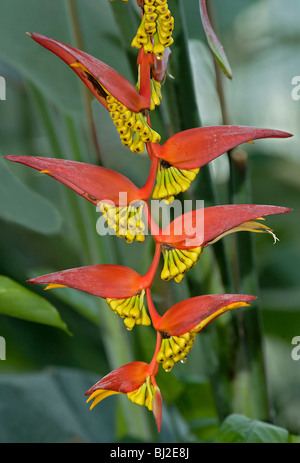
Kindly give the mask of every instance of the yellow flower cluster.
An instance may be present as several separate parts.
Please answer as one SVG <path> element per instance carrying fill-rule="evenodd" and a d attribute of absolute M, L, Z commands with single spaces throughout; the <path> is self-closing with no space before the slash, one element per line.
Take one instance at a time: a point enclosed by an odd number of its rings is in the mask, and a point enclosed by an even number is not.
<path fill-rule="evenodd" d="M 144 230 L 145 232 L 145 225 L 142 219 L 142 215 L 143 203 L 138 203 L 124 207 L 116 207 L 115 205 L 106 203 L 99 201 L 98 206 L 109 227 L 115 231 L 117 236 L 126 240 L 126 242 L 131 243 L 134 241 L 143 242 L 145 239 Z"/>
<path fill-rule="evenodd" d="M 142 406 L 145 405 L 151 412 L 152 408 L 152 402 L 154 394 L 154 388 L 151 382 L 151 378 L 149 377 L 148 376 L 146 380 L 141 387 L 136 390 L 129 393 L 127 393 L 127 397 L 134 403 Z"/>
<path fill-rule="evenodd" d="M 151 97 L 150 110 L 154 110 L 156 106 L 159 106 L 161 102 L 162 98 L 161 87 L 161 82 L 157 81 L 153 78 L 151 80 Z"/>
<path fill-rule="evenodd" d="M 139 49 L 143 47 L 146 54 L 147 53 L 154 53 L 158 59 L 162 59 L 165 49 L 173 43 L 172 33 L 174 28 L 174 20 L 168 7 L 167 0 L 145 0 L 144 3 L 142 20 L 136 35 L 131 43 L 132 47 Z"/>
<path fill-rule="evenodd" d="M 156 184 L 152 195 L 154 199 L 162 199 L 166 204 L 170 204 L 174 200 L 174 196 L 187 191 L 190 186 L 192 181 L 194 180 L 200 169 L 185 170 L 176 168 L 172 166 L 168 163 L 164 161 L 160 161 L 156 177 Z"/>
<path fill-rule="evenodd" d="M 188 354 L 192 348 L 194 344 L 196 333 L 191 332 L 178 336 L 170 336 L 163 334 L 165 336 L 162 340 L 161 347 L 156 358 L 157 362 L 161 363 L 165 371 L 169 372 L 172 368 L 176 362 L 180 361 L 184 364 Z"/>
<path fill-rule="evenodd" d="M 147 122 L 147 116 L 141 112 L 135 113 L 130 110 L 112 96 L 108 95 L 106 99 L 111 118 L 112 118 L 115 126 L 120 136 L 121 141 L 123 145 L 129 147 L 132 152 L 137 153 L 143 153 L 145 149 L 145 142 L 151 142 L 156 143 L 160 141 L 161 138 L 159 134 L 150 127 Z"/>
<path fill-rule="evenodd" d="M 145 291 L 142 289 L 141 293 L 126 299 L 117 299 L 107 298 L 106 300 L 112 310 L 122 318 L 127 329 L 130 330 L 136 325 L 140 325 L 149 326 L 151 322 L 146 310 L 144 303 L 144 299 Z"/>
<path fill-rule="evenodd" d="M 184 277 L 184 273 L 185 273 L 196 265 L 197 260 L 198 260 L 202 250 L 201 246 L 195 248 L 184 250 L 183 248 L 182 250 L 174 248 L 168 245 L 163 245 L 162 249 L 164 260 L 164 264 L 163 269 L 161 273 L 161 278 L 166 281 L 170 281 L 173 277 L 178 284 Z"/>

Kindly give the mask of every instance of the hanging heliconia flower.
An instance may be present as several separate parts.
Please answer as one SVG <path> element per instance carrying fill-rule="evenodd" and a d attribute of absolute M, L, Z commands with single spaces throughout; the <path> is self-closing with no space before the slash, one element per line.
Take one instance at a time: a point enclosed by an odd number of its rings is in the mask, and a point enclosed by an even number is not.
<path fill-rule="evenodd" d="M 129 399 L 134 403 L 141 406 L 145 406 L 153 413 L 156 420 L 158 431 L 160 431 L 162 414 L 162 400 L 160 391 L 156 383 L 155 377 L 158 371 L 157 364 L 154 359 L 150 364 L 138 361 L 122 366 L 111 372 L 99 381 L 85 393 L 88 397 L 87 402 L 92 401 L 91 405 L 91 409 L 104 399 L 112 395 L 121 393 L 126 394 Z"/>
<path fill-rule="evenodd" d="M 163 145 L 151 143 L 152 155 L 159 160 L 159 164 L 156 179 L 156 184 L 152 195 L 154 199 L 161 199 L 168 203 L 172 202 L 175 195 L 185 192 L 188 189 L 198 173 L 200 168 L 229 150 L 243 143 L 265 138 L 286 138 L 292 135 L 289 133 L 277 130 L 253 127 L 224 125 L 226 126 L 217 126 L 203 127 L 186 130 L 171 136 Z"/>
<path fill-rule="evenodd" d="M 275 243 L 278 239 L 272 229 L 263 223 L 264 217 L 291 212 L 290 208 L 264 205 L 231 204 L 198 209 L 181 215 L 161 229 L 151 215 L 150 198 L 162 200 L 169 205 L 175 196 L 188 190 L 202 166 L 243 143 L 265 138 L 287 138 L 292 134 L 278 130 L 232 125 L 195 128 L 176 133 L 160 144 L 161 136 L 152 128 L 150 115 L 162 102 L 162 86 L 168 73 L 167 68 L 173 42 L 174 20 L 166 0 L 136 0 L 141 13 L 141 23 L 131 45 L 139 50 L 137 61 L 137 82 L 135 86 L 110 66 L 82 51 L 58 41 L 35 33 L 27 34 L 35 41 L 59 57 L 75 72 L 101 104 L 108 110 L 122 143 L 135 153 L 147 153 L 151 162 L 148 177 L 140 188 L 118 172 L 99 166 L 80 162 L 35 156 L 4 156 L 7 160 L 26 165 L 57 180 L 99 208 L 103 218 L 116 235 L 130 243 L 143 242 L 149 230 L 155 243 L 155 252 L 147 272 L 142 275 L 130 268 L 120 265 L 92 265 L 63 270 L 29 279 L 31 284 L 46 284 L 46 289 L 69 287 L 106 300 L 110 308 L 124 323 L 128 331 L 137 325 L 152 326 L 156 333 L 156 343 L 150 363 L 135 361 L 119 367 L 107 374 L 86 392 L 91 409 L 105 398 L 115 394 L 126 394 L 131 402 L 146 407 L 153 412 L 159 432 L 162 419 L 162 396 L 155 380 L 160 367 L 169 372 L 177 362 L 185 362 L 199 332 L 219 316 L 233 309 L 249 306 L 256 296 L 235 294 L 209 294 L 186 299 L 174 305 L 161 315 L 157 312 L 152 299 L 151 289 L 158 269 L 162 280 L 181 282 L 187 272 L 197 264 L 203 250 L 229 234 L 240 231 L 271 234 Z M 209 45 L 218 63 L 230 79 L 232 72 L 222 46 L 210 24 L 205 0 L 199 0 L 200 14 Z M 164 265 L 159 269 L 160 256 Z"/>
<path fill-rule="evenodd" d="M 151 324 L 145 305 L 144 301 L 146 289 L 151 287 L 159 261 L 160 253 L 160 246 L 157 245 L 152 263 L 145 275 L 141 275 L 127 267 L 115 265 L 97 265 L 75 268 L 57 272 L 29 279 L 29 283 L 38 284 L 47 284 L 47 289 L 66 287 L 72 288 L 81 291 L 106 299 L 111 309 L 121 318 L 122 318 L 127 329 L 130 330 L 136 325 L 142 325 L 147 326 Z"/>
<path fill-rule="evenodd" d="M 152 232 L 157 243 L 160 243 L 164 259 L 164 265 L 161 274 L 162 279 L 168 281 L 172 279 L 179 283 L 184 277 L 186 272 L 195 266 L 204 248 L 213 244 L 225 236 L 240 231 L 246 231 L 272 234 L 275 243 L 278 239 L 272 230 L 264 224 L 258 222 L 255 220 L 264 220 L 263 216 L 267 216 L 286 213 L 292 209 L 283 207 L 259 205 L 223 205 L 194 210 L 178 217 L 168 226 L 163 230 L 156 228 Z"/>
<path fill-rule="evenodd" d="M 242 307 L 247 307 L 256 298 L 255 296 L 235 294 L 207 295 L 190 298 L 176 304 L 166 311 L 162 317 L 157 312 L 152 301 L 151 292 L 147 290 L 147 300 L 152 321 L 154 328 L 161 334 L 161 343 L 156 357 L 156 361 L 161 364 L 165 371 L 170 371 L 176 362 L 185 363 L 188 354 L 191 350 L 194 344 L 197 334 L 201 331 L 216 318 L 228 311 Z"/>
<path fill-rule="evenodd" d="M 98 166 L 81 162 L 59 159 L 47 158 L 32 156 L 4 156 L 7 160 L 19 163 L 24 164 L 54 178 L 70 188 L 93 204 L 97 206 L 107 222 L 109 227 L 113 229 L 118 237 L 123 238 L 129 243 L 134 241 L 143 242 L 145 239 L 145 232 L 146 228 L 143 218 L 144 201 L 147 201 L 151 194 L 156 173 L 157 165 L 157 160 L 153 159 L 149 175 L 147 180 L 142 188 L 138 188 L 126 177 L 112 170 Z"/>
<path fill-rule="evenodd" d="M 109 112 L 115 126 L 120 136 L 121 141 L 124 146 L 128 146 L 134 153 L 142 153 L 145 149 L 145 143 L 150 142 L 156 143 L 161 139 L 160 135 L 151 128 L 150 121 L 148 114 L 150 107 L 154 108 L 151 102 L 151 94 L 153 100 L 153 82 L 151 82 L 150 70 L 151 62 L 143 63 L 143 67 L 147 67 L 141 71 L 143 76 L 138 85 L 139 91 L 124 77 L 119 73 L 101 61 L 82 51 L 63 43 L 36 33 L 27 33 L 30 37 L 63 60 L 80 78 L 87 86 L 98 100 Z M 159 92 L 158 86 L 154 92 Z"/>

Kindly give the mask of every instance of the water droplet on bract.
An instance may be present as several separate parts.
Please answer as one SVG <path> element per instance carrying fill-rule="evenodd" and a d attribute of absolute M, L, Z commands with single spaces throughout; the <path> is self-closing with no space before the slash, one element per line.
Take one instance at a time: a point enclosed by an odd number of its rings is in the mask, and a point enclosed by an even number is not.
<path fill-rule="evenodd" d="M 183 364 L 186 363 L 187 358 L 186 357 L 182 359 L 179 361 Z"/>

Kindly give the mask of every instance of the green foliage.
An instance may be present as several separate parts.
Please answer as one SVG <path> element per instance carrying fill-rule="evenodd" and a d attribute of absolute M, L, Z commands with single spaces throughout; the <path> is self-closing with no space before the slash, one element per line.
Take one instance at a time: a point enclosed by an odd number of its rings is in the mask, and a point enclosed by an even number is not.
<path fill-rule="evenodd" d="M 221 425 L 214 440 L 215 443 L 288 443 L 288 433 L 285 429 L 256 420 L 250 419 L 244 416 L 236 414 L 229 415 Z"/>
<path fill-rule="evenodd" d="M 44 324 L 62 329 L 63 330 L 70 334 L 65 323 L 64 323 L 55 307 L 45 299 L 8 278 L 4 276 L 0 276 L 0 314 L 23 319 L 29 321 Z"/>

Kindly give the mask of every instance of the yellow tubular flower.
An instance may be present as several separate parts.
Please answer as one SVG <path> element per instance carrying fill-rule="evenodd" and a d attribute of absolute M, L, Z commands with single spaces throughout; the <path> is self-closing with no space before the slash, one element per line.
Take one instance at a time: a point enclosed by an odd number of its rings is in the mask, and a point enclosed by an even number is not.
<path fill-rule="evenodd" d="M 124 207 L 117 207 L 114 205 L 99 201 L 98 206 L 109 227 L 116 232 L 117 236 L 125 239 L 127 243 L 132 243 L 134 240 L 138 242 L 143 242 L 145 239 L 144 230 L 145 232 L 145 225 L 143 221 L 142 210 L 143 212 L 143 203 L 136 202 L 138 203 Z"/>
<path fill-rule="evenodd" d="M 162 245 L 162 249 L 164 261 L 163 269 L 161 273 L 161 278 L 166 281 L 173 279 L 178 283 L 184 278 L 184 274 L 189 270 L 195 266 L 197 261 L 198 260 L 202 250 L 202 247 L 200 246 L 196 248 L 185 250 L 176 249 L 169 245 Z"/>
<path fill-rule="evenodd" d="M 144 48 L 145 53 L 154 53 L 158 59 L 162 59 L 165 49 L 173 43 L 172 33 L 174 28 L 174 20 L 168 7 L 167 0 L 144 0 L 143 15 L 142 20 L 136 35 L 132 41 L 131 46 L 138 49 Z"/>
<path fill-rule="evenodd" d="M 154 199 L 162 199 L 166 204 L 170 204 L 174 200 L 174 196 L 178 194 L 186 191 L 190 186 L 192 181 L 194 180 L 200 169 L 185 170 L 176 168 L 172 166 L 166 161 L 160 161 L 159 163 L 156 180 L 156 184 L 152 195 Z"/>
<path fill-rule="evenodd" d="M 158 363 L 161 363 L 165 371 L 169 372 L 172 368 L 176 362 L 180 361 L 181 363 L 185 363 L 188 354 L 192 348 L 194 344 L 195 339 L 197 332 L 191 332 L 178 336 L 171 336 L 165 333 L 161 333 L 163 338 L 162 340 L 161 347 L 157 355 L 156 359 Z"/>
<path fill-rule="evenodd" d="M 134 403 L 142 406 L 145 405 L 151 412 L 152 410 L 152 401 L 154 393 L 154 388 L 151 382 L 151 378 L 147 376 L 146 380 L 142 386 L 138 389 L 132 392 L 128 393 L 127 392 L 127 397 Z"/>
<path fill-rule="evenodd" d="M 132 152 L 137 153 L 143 153 L 145 150 L 145 142 L 151 142 L 156 143 L 160 141 L 161 138 L 159 134 L 150 127 L 147 122 L 147 113 L 136 113 L 132 112 L 111 95 L 109 95 L 105 98 L 108 104 L 108 109 L 119 134 L 123 145 L 129 147 Z M 157 96 L 155 97 L 153 91 L 151 97 L 157 102 Z"/>
<path fill-rule="evenodd" d="M 161 137 L 157 132 L 150 128 L 147 122 L 147 110 L 137 113 L 131 111 L 108 92 L 94 76 L 80 63 L 75 62 L 70 66 L 81 70 L 81 72 L 88 80 L 92 82 L 97 91 L 102 97 L 106 99 L 107 107 L 114 124 L 120 136 L 121 141 L 123 145 L 129 147 L 132 152 L 137 153 L 143 153 L 145 150 L 145 142 L 151 142 L 156 143 L 160 141 Z M 156 83 L 156 87 L 153 83 L 154 90 L 151 93 L 151 98 L 157 105 L 160 92 L 160 88 Z"/>
<path fill-rule="evenodd" d="M 140 293 L 127 299 L 117 299 L 107 298 L 106 300 L 113 312 L 120 316 L 123 320 L 126 327 L 129 331 L 136 325 L 140 325 L 149 326 L 151 322 L 145 307 L 144 302 L 145 291 L 143 289 Z"/>

